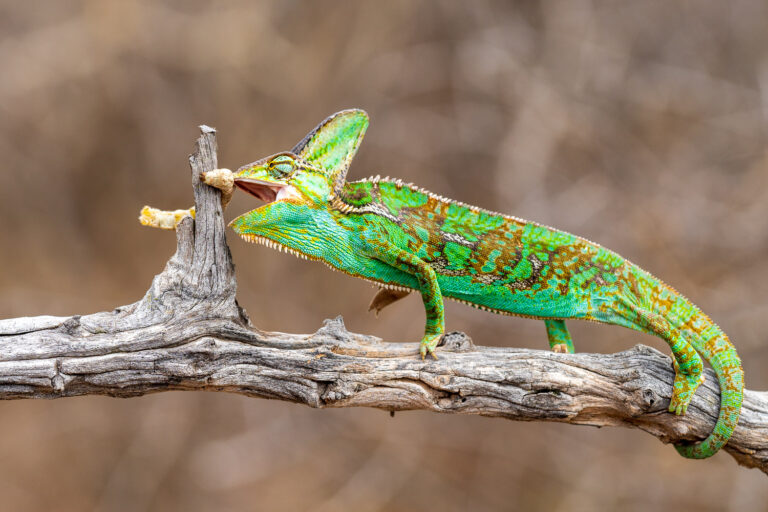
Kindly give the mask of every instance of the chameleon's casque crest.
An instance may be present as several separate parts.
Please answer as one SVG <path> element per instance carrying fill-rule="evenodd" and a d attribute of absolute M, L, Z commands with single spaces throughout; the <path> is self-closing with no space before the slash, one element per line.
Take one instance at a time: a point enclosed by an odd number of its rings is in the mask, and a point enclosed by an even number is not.
<path fill-rule="evenodd" d="M 339 112 L 329 117 L 322 122 L 293 148 L 292 152 L 313 167 L 327 171 L 333 182 L 343 184 L 350 164 L 355 155 L 364 135 L 369 123 L 368 113 L 358 109 L 351 109 Z"/>
<path fill-rule="evenodd" d="M 620 325 L 660 337 L 670 345 L 675 361 L 675 378 L 669 411 L 684 414 L 703 376 L 702 356 L 714 367 L 721 385 L 720 414 L 712 434 L 701 443 L 676 447 L 685 457 L 708 458 L 727 442 L 737 424 L 743 396 L 743 373 L 738 355 L 725 334 L 707 316 L 683 296 L 647 272 L 613 252 L 580 237 L 531 222 L 453 201 L 397 180 L 374 178 L 346 183 L 347 171 L 368 125 L 368 116 L 362 110 L 346 110 L 327 118 L 290 151 L 268 157 L 241 168 L 234 177 L 235 185 L 268 203 L 233 220 L 232 227 L 246 239 L 324 262 L 332 268 L 377 283 L 384 289 L 371 304 L 377 311 L 411 291 L 420 292 L 428 316 L 420 354 L 433 354 L 445 331 L 443 296 L 498 313 L 527 316 L 544 320 L 552 350 L 573 352 L 573 345 L 564 320 L 579 319 Z"/>

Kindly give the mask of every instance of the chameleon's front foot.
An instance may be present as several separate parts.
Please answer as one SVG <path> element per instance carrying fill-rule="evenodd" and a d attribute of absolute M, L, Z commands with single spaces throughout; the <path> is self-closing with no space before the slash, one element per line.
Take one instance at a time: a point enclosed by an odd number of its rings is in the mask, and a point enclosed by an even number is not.
<path fill-rule="evenodd" d="M 439 334 L 428 335 L 430 334 L 425 335 L 422 339 L 420 343 L 420 347 L 419 351 L 421 355 L 423 361 L 426 357 L 429 353 L 435 360 L 439 359 L 435 353 L 435 350 L 445 333 L 437 333 Z"/>

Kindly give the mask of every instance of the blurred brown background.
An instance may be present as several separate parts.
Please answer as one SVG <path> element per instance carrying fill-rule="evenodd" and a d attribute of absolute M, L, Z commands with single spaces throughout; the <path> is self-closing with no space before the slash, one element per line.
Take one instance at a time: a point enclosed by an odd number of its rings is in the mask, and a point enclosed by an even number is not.
<path fill-rule="evenodd" d="M 361 107 L 370 113 L 373 122 L 349 176 L 394 175 L 460 200 L 560 227 L 613 248 L 680 289 L 719 322 L 740 349 L 749 389 L 768 389 L 768 355 L 765 320 L 768 315 L 768 4 L 758 0 L 693 2 L 564 0 L 548 2 L 325 2 L 83 1 L 20 2 L 0 1 L 0 317 L 97 312 L 138 300 L 174 250 L 173 234 L 140 227 L 136 219 L 142 204 L 174 209 L 192 204 L 186 160 L 202 122 L 219 129 L 220 165 L 232 168 L 292 146 L 322 118 L 342 108 Z M 643 432 L 419 413 L 388 414 L 377 410 L 319 410 L 225 394 L 164 393 L 126 401 L 100 397 L 0 403 L 0 493 L 4 510 L 473 510 L 768 510 L 766 475 L 740 467 L 726 454 L 707 461 L 688 461 Z M 349 329 L 395 340 L 418 340 L 425 315 L 418 297 L 410 297 L 375 318 L 365 308 L 374 291 L 370 285 L 230 236 L 240 284 L 239 299 L 257 326 L 273 330 L 313 333 L 325 319 L 342 313 Z M 543 323 L 497 316 L 448 303 L 448 329 L 467 331 L 477 343 L 547 348 Z M 618 328 L 570 322 L 578 351 L 613 352 L 641 342 L 669 351 L 659 340 Z M 230 218 L 256 205 L 250 197 L 237 197 L 226 213 Z"/>

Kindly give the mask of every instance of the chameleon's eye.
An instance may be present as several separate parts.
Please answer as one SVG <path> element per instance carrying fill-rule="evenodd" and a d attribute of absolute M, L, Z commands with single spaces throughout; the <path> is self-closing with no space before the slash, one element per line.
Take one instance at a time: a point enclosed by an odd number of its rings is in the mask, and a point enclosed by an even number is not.
<path fill-rule="evenodd" d="M 268 165 L 270 170 L 276 175 L 281 178 L 288 176 L 295 170 L 295 161 L 290 155 L 279 155 L 271 160 Z"/>

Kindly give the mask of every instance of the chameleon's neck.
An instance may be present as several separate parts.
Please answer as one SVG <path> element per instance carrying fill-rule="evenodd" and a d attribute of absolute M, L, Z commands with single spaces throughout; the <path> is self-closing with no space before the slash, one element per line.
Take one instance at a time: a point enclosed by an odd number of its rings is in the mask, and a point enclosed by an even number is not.
<path fill-rule="evenodd" d="M 346 185 L 346 181 L 335 179 L 331 187 L 331 191 L 328 198 L 328 208 L 332 211 L 340 212 L 344 214 L 353 213 L 365 213 L 365 211 L 353 203 L 345 186 Z"/>

